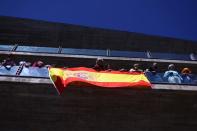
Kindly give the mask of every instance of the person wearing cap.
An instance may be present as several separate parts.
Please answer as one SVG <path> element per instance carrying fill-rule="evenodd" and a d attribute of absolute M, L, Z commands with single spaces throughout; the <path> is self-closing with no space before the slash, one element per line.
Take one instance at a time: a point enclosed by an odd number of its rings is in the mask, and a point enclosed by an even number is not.
<path fill-rule="evenodd" d="M 168 81 L 170 83 L 175 83 L 180 84 L 183 79 L 182 78 L 179 74 L 175 69 L 175 65 L 174 64 L 170 64 L 168 67 L 168 71 L 165 72 L 163 76 L 164 80 Z"/>
<path fill-rule="evenodd" d="M 188 68 L 183 68 L 181 72 L 182 75 L 181 75 L 183 79 L 182 82 L 185 84 L 191 84 L 193 80 L 192 79 L 191 70 Z"/>
<path fill-rule="evenodd" d="M 107 69 L 104 61 L 102 58 L 97 58 L 96 63 L 93 68 L 94 70 L 99 71 L 105 71 Z"/>

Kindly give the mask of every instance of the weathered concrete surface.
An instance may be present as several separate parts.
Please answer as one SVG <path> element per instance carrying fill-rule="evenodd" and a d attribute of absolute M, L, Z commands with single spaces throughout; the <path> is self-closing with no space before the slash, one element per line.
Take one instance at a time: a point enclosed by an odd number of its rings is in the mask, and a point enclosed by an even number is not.
<path fill-rule="evenodd" d="M 22 83 L 0 82 L 0 131 L 42 131 L 83 130 L 105 130 L 107 131 L 112 130 L 155 131 L 197 131 L 197 91 L 180 91 L 158 90 L 144 90 L 122 89 L 112 89 L 84 88 L 68 87 L 60 97 L 58 95 L 54 87 L 50 84 L 34 84 Z"/>
<path fill-rule="evenodd" d="M 0 43 L 4 42 L 5 44 L 16 43 L 23 45 L 40 46 L 58 47 L 59 44 L 63 47 L 78 48 L 85 48 L 102 49 L 125 50 L 144 51 L 149 50 L 153 52 L 164 52 L 185 53 L 197 52 L 197 42 L 182 40 L 163 37 L 153 36 L 136 33 L 134 33 L 123 31 L 109 30 L 105 29 L 93 28 L 68 24 L 56 23 L 41 21 L 37 20 L 25 19 L 10 17 L 6 17 L 0 16 Z"/>

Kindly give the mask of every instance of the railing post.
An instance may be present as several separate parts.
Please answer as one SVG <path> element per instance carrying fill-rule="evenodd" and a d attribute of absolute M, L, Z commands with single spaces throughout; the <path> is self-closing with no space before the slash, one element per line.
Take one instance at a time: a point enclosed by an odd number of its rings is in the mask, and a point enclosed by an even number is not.
<path fill-rule="evenodd" d="M 107 49 L 107 56 L 111 56 L 110 53 L 110 49 Z"/>
<path fill-rule="evenodd" d="M 18 45 L 19 44 L 15 44 L 13 48 L 12 47 L 11 51 L 15 51 L 17 49 Z"/>
<path fill-rule="evenodd" d="M 147 58 L 152 58 L 151 53 L 150 51 L 146 51 Z"/>
<path fill-rule="evenodd" d="M 59 45 L 58 54 L 61 54 L 62 50 L 62 47 L 60 46 Z"/>

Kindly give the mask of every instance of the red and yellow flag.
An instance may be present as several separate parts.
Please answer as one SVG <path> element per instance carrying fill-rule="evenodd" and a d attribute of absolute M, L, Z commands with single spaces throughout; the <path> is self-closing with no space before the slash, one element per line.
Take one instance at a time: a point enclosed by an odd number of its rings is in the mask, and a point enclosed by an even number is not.
<path fill-rule="evenodd" d="M 151 86 L 150 82 L 148 80 L 144 74 L 144 73 L 135 72 L 129 73 L 129 72 L 109 71 L 95 71 L 94 69 L 82 67 L 79 67 L 75 68 L 65 68 L 67 69 L 61 68 L 49 68 L 49 75 L 57 90 L 60 95 L 67 86 L 72 85 L 80 86 L 88 85 L 86 86 L 90 85 L 99 87 L 110 88 L 150 88 Z"/>

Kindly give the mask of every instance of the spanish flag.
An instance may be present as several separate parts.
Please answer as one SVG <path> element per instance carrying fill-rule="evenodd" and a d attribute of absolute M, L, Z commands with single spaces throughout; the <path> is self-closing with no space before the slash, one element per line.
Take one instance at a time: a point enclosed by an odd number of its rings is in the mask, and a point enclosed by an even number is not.
<path fill-rule="evenodd" d="M 93 86 L 107 88 L 150 88 L 151 86 L 150 82 L 148 80 L 144 74 L 145 73 L 135 72 L 129 73 L 129 72 L 109 71 L 99 71 L 99 72 L 95 70 L 90 68 L 81 67 L 77 67 L 75 68 L 65 68 L 67 69 L 61 68 L 49 68 L 49 74 L 50 78 L 52 81 L 59 94 L 61 94 L 65 88 L 66 88 L 70 85 L 83 86 Z"/>

